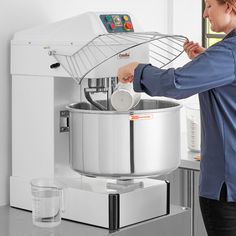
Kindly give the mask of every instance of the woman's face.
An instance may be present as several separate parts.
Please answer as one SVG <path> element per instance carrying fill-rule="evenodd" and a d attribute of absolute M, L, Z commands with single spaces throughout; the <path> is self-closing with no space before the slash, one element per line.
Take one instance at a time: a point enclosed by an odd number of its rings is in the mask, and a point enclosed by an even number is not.
<path fill-rule="evenodd" d="M 218 0 L 205 0 L 205 9 L 203 15 L 204 18 L 208 18 L 211 24 L 211 30 L 215 32 L 223 32 L 227 33 L 228 30 L 227 30 L 230 23 L 229 4 L 225 3 L 224 4 L 220 4 L 216 1 Z"/>

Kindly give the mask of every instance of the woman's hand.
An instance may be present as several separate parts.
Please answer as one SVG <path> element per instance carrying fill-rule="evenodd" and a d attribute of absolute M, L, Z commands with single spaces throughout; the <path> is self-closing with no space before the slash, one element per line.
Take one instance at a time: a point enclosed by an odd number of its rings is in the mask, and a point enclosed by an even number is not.
<path fill-rule="evenodd" d="M 192 59 L 199 55 L 200 54 L 205 51 L 205 48 L 201 47 L 198 43 L 194 43 L 193 41 L 186 40 L 184 43 L 183 47 L 185 52 L 186 52 L 189 58 Z"/>
<path fill-rule="evenodd" d="M 119 68 L 118 71 L 117 75 L 118 77 L 119 82 L 124 83 L 129 83 L 133 82 L 134 78 L 134 72 L 135 68 L 140 64 L 137 62 L 134 62 L 130 63 L 124 66 Z"/>

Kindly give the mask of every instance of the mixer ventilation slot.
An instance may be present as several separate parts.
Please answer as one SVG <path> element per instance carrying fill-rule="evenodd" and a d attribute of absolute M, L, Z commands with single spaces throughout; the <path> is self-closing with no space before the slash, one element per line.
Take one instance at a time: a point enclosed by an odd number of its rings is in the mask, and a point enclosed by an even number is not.
<path fill-rule="evenodd" d="M 149 62 L 157 67 L 162 68 L 170 63 L 178 57 L 183 51 L 183 43 L 187 38 L 183 36 L 177 35 L 167 35 L 161 34 L 157 32 L 147 32 L 143 33 L 131 32 L 126 33 L 114 33 L 99 35 L 79 49 L 73 53 L 67 55 L 63 53 L 58 52 L 54 50 L 49 51 L 49 55 L 53 56 L 76 82 L 79 83 L 95 68 L 99 67 L 100 65 L 116 56 L 121 55 L 125 56 L 125 53 L 137 47 L 142 47 L 149 51 Z"/>

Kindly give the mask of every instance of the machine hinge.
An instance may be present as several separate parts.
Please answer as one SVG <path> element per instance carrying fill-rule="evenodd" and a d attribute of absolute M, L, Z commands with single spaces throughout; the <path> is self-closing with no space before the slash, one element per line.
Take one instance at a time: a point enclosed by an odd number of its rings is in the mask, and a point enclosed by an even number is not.
<path fill-rule="evenodd" d="M 60 132 L 69 132 L 69 111 L 67 110 L 62 110 L 64 111 L 60 111 Z"/>

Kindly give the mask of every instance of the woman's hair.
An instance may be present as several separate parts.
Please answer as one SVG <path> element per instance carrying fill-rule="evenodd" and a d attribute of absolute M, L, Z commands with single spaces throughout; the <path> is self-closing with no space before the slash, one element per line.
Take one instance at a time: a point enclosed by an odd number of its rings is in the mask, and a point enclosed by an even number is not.
<path fill-rule="evenodd" d="M 219 4 L 223 4 L 226 3 L 230 4 L 233 8 L 233 10 L 236 14 L 236 0 L 216 0 Z"/>

